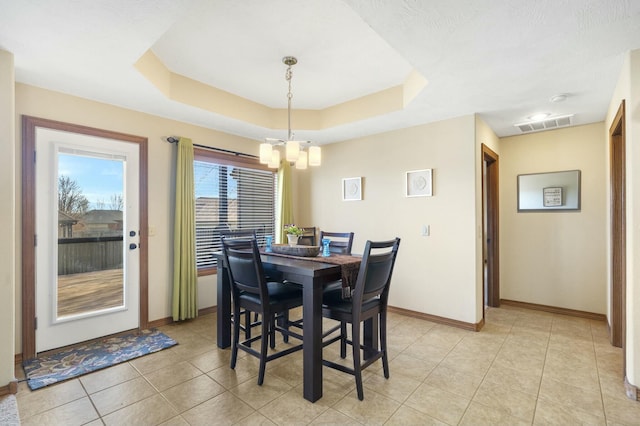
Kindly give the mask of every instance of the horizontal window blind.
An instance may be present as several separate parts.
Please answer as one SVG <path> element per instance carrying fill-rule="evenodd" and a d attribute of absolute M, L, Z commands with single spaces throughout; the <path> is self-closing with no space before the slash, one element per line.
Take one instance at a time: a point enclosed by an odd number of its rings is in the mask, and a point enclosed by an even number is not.
<path fill-rule="evenodd" d="M 194 164 L 194 174 L 196 202 L 196 256 L 198 269 L 217 267 L 213 253 L 221 251 L 220 232 L 224 230 L 255 230 L 259 245 L 264 245 L 264 235 L 274 235 L 275 223 L 276 173 L 259 166 L 253 168 L 245 161 L 236 165 L 222 154 L 206 156 L 197 155 Z"/>

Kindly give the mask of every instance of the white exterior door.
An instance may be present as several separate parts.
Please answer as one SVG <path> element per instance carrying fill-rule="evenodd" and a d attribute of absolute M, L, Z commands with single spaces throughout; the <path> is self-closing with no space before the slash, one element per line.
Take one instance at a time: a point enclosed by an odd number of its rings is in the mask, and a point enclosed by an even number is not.
<path fill-rule="evenodd" d="M 37 127 L 36 148 L 36 312 L 37 316 L 36 351 L 40 352 L 139 327 L 139 252 L 138 248 L 139 228 L 139 144 Z"/>

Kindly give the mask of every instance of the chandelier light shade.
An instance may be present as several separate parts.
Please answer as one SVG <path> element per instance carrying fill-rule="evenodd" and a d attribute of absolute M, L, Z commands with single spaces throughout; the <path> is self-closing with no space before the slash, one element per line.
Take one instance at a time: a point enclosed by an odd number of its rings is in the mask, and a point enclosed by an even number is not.
<path fill-rule="evenodd" d="M 295 165 L 296 169 L 305 169 L 309 166 L 321 166 L 321 151 L 319 146 L 310 145 L 312 141 L 301 141 L 293 140 L 293 134 L 291 128 L 291 106 L 293 96 L 291 90 L 292 66 L 297 63 L 297 59 L 292 56 L 286 56 L 282 60 L 287 67 L 285 77 L 288 83 L 288 91 L 287 95 L 288 105 L 288 127 L 287 140 L 269 138 L 265 138 L 265 142 L 260 145 L 260 163 L 266 164 L 271 168 L 278 168 L 280 164 L 280 152 L 277 146 L 284 146 L 284 152 L 285 160 Z M 304 147 L 308 145 L 307 151 Z"/>
<path fill-rule="evenodd" d="M 317 146 L 310 146 L 309 149 L 308 164 L 311 166 L 320 166 L 321 164 L 321 148 Z"/>
<path fill-rule="evenodd" d="M 259 160 L 261 164 L 269 164 L 271 161 L 273 148 L 271 144 L 267 143 L 261 143 L 260 146 Z"/>
<path fill-rule="evenodd" d="M 273 149 L 272 152 L 270 161 L 268 163 L 268 167 L 271 168 L 279 168 L 280 164 L 280 153 L 277 149 Z"/>
<path fill-rule="evenodd" d="M 291 140 L 286 142 L 286 160 L 290 162 L 295 162 L 298 160 L 300 152 L 300 145 L 299 141 L 293 141 Z"/>
<path fill-rule="evenodd" d="M 306 151 L 299 151 L 299 156 L 295 164 L 296 169 L 298 169 L 302 170 L 307 169 L 308 161 L 308 155 Z"/>

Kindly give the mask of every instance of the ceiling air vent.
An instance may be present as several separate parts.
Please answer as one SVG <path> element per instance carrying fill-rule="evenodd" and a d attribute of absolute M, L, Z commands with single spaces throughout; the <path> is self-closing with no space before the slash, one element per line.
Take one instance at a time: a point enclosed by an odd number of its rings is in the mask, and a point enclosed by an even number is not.
<path fill-rule="evenodd" d="M 514 126 L 518 127 L 522 133 L 527 133 L 540 131 L 568 126 L 572 125 L 571 120 L 574 114 L 561 116 L 550 117 L 540 121 L 535 121 L 516 124 Z"/>

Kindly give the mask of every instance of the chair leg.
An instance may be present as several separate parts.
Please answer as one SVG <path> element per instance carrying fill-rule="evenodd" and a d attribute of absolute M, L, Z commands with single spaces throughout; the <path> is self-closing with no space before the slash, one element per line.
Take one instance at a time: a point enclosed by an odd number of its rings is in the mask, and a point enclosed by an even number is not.
<path fill-rule="evenodd" d="M 234 308 L 234 316 L 235 320 L 233 323 L 233 329 L 232 348 L 230 364 L 230 369 L 235 369 L 237 358 L 239 337 L 240 335 L 240 309 L 235 307 Z"/>
<path fill-rule="evenodd" d="M 282 319 L 280 326 L 287 330 L 289 329 L 289 310 L 285 311 L 280 314 Z M 289 339 L 288 335 L 283 333 L 283 341 L 288 344 Z"/>
<path fill-rule="evenodd" d="M 249 310 L 245 310 L 244 316 L 245 328 L 245 340 L 249 340 L 251 337 L 251 313 Z M 250 342 L 246 345 L 251 346 Z"/>
<path fill-rule="evenodd" d="M 257 384 L 261 386 L 263 383 L 265 374 L 266 366 L 267 353 L 269 341 L 270 325 L 272 320 L 271 316 L 263 315 L 263 320 L 261 326 L 262 331 L 261 346 L 260 359 L 258 380 Z"/>
<path fill-rule="evenodd" d="M 345 321 L 341 321 L 340 328 L 341 339 L 340 348 L 340 355 L 342 359 L 346 358 L 347 336 L 347 324 Z"/>
<path fill-rule="evenodd" d="M 387 318 L 386 311 L 382 311 L 380 315 L 380 320 L 379 324 L 380 330 L 380 342 L 382 354 L 382 362 L 383 366 L 384 376 L 387 380 L 389 377 L 389 370 L 387 350 L 387 335 L 386 331 L 387 329 Z"/>
<path fill-rule="evenodd" d="M 355 322 L 352 325 L 352 347 L 353 351 L 354 373 L 355 378 L 356 382 L 356 387 L 358 399 L 362 401 L 364 397 L 363 394 L 362 373 L 361 364 L 361 358 L 360 335 L 360 324 Z"/>
<path fill-rule="evenodd" d="M 276 314 L 271 314 L 268 321 L 269 323 L 269 331 L 268 338 L 270 343 L 270 347 L 271 349 L 275 349 L 276 342 L 275 341 L 276 318 Z"/>

